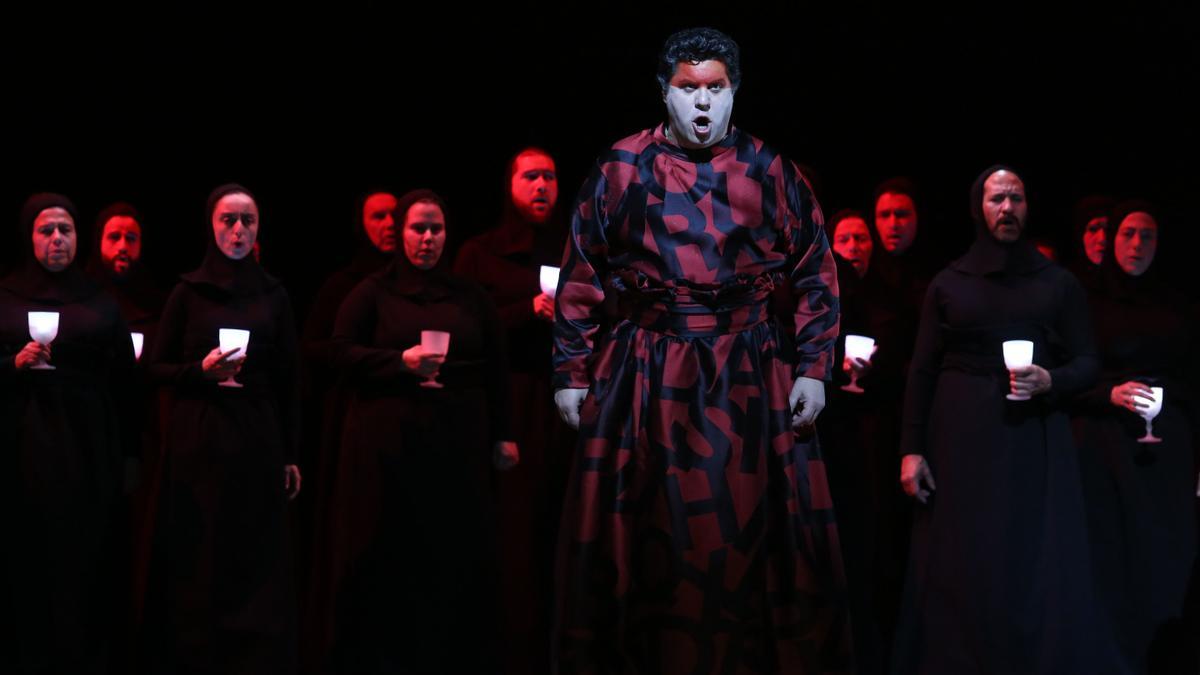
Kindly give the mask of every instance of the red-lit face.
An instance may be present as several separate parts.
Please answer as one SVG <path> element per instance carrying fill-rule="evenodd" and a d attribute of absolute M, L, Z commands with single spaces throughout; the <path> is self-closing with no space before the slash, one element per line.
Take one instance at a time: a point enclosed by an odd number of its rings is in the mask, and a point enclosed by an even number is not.
<path fill-rule="evenodd" d="M 684 148 L 705 148 L 720 142 L 727 134 L 732 110 L 734 94 L 724 63 L 716 60 L 707 60 L 696 63 L 683 62 L 678 63 L 664 96 L 669 118 L 669 136 L 673 142 Z"/>
<path fill-rule="evenodd" d="M 838 222 L 835 229 L 832 247 L 837 254 L 851 263 L 860 279 L 867 272 L 873 245 L 869 230 L 864 220 L 858 217 L 847 217 Z"/>
<path fill-rule="evenodd" d="M 1119 267 L 1128 275 L 1139 276 L 1145 273 L 1153 261 L 1157 246 L 1157 224 L 1150 214 L 1143 212 L 1134 212 L 1125 217 L 1121 222 L 1114 236 L 1113 246 L 1115 259 Z"/>
<path fill-rule="evenodd" d="M 242 193 L 232 193 L 222 197 L 217 203 L 212 214 L 212 224 L 215 241 L 220 251 L 227 257 L 234 260 L 241 260 L 251 253 L 256 240 L 259 223 L 257 206 L 249 195 Z"/>
<path fill-rule="evenodd" d="M 917 213 L 912 198 L 906 194 L 884 193 L 878 198 L 875 208 L 875 225 L 884 249 L 891 255 L 898 255 L 907 251 L 915 239 L 917 231 Z"/>
<path fill-rule="evenodd" d="M 1083 243 L 1085 254 L 1090 262 L 1095 265 L 1101 264 L 1106 247 L 1106 229 L 1108 220 L 1106 216 L 1099 216 L 1089 220 L 1085 227 L 1083 237 Z"/>
<path fill-rule="evenodd" d="M 141 232 L 139 223 L 130 216 L 118 215 L 110 218 L 105 224 L 101 235 L 100 250 L 102 264 L 118 277 L 128 274 L 133 265 L 140 259 L 141 249 Z"/>
<path fill-rule="evenodd" d="M 1027 205 L 1023 182 L 1013 173 L 1001 169 L 988 177 L 984 184 L 982 208 L 985 222 L 989 231 L 997 241 L 1008 243 L 1018 240 L 1025 227 L 1027 215 Z"/>
<path fill-rule="evenodd" d="M 77 235 L 73 218 L 67 210 L 59 207 L 54 207 L 42 210 L 34 220 L 32 235 L 32 243 L 35 257 L 44 268 L 52 272 L 58 272 L 70 265 L 76 255 Z"/>
<path fill-rule="evenodd" d="M 367 197 L 363 204 L 362 219 L 364 229 L 372 245 L 381 252 L 390 253 L 395 251 L 397 239 L 394 211 L 397 205 L 397 198 L 389 193 L 376 193 Z"/>
<path fill-rule="evenodd" d="M 514 207 L 525 221 L 533 223 L 544 223 L 549 219 L 557 200 L 558 188 L 555 163 L 549 156 L 538 152 L 520 154 L 516 159 L 510 183 L 510 193 Z"/>
<path fill-rule="evenodd" d="M 444 214 L 437 204 L 419 202 L 410 207 L 406 216 L 403 232 L 403 242 L 407 258 L 416 268 L 425 270 L 430 269 L 436 265 L 442 254 L 446 238 Z"/>

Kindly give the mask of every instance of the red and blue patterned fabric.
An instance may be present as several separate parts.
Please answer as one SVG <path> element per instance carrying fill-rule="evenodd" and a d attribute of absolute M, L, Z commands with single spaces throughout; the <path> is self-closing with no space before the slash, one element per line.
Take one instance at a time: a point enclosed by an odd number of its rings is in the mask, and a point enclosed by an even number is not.
<path fill-rule="evenodd" d="M 798 168 L 759 140 L 736 129 L 711 149 L 685 150 L 667 141 L 661 126 L 619 141 L 599 159 L 578 200 L 560 276 L 554 344 L 555 387 L 591 387 L 581 411 L 580 435 L 561 529 L 555 661 L 559 673 L 839 673 L 851 670 L 843 576 L 836 524 L 816 435 L 793 432 L 788 397 L 795 376 L 828 379 L 839 324 L 835 264 L 823 232 L 821 211 Z M 794 335 L 783 334 L 769 299 L 786 283 L 794 300 Z"/>

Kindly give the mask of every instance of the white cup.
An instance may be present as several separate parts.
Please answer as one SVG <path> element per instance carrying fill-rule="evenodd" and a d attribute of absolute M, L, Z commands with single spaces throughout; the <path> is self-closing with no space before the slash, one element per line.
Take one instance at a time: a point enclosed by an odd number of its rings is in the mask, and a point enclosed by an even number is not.
<path fill-rule="evenodd" d="M 1005 365 L 1010 370 L 1027 367 L 1033 364 L 1033 342 L 1028 340 L 1010 340 L 1002 343 Z M 1029 400 L 1030 396 L 1020 396 L 1010 392 L 1005 398 L 1016 401 Z"/>
<path fill-rule="evenodd" d="M 139 332 L 132 332 L 130 333 L 135 355 L 135 360 L 140 361 L 143 352 L 144 340 L 144 334 Z"/>
<path fill-rule="evenodd" d="M 28 316 L 28 323 L 31 339 L 43 346 L 48 346 L 56 339 L 59 326 L 59 312 L 41 312 L 29 311 Z M 29 367 L 38 370 L 55 370 L 55 366 L 42 362 Z"/>
<path fill-rule="evenodd" d="M 239 329 L 221 328 L 218 334 L 220 351 L 224 353 L 236 348 L 241 351 L 230 358 L 234 361 L 239 361 L 245 358 L 250 336 L 250 330 Z M 224 387 L 240 388 L 244 386 L 237 381 L 231 376 L 217 384 Z"/>
<path fill-rule="evenodd" d="M 552 298 L 556 297 L 556 292 L 559 279 L 560 268 L 556 267 L 543 265 L 540 268 L 539 278 L 541 291 Z"/>
<path fill-rule="evenodd" d="M 850 358 L 855 359 L 861 359 L 869 361 L 873 353 L 875 346 L 875 341 L 873 338 L 857 335 L 849 334 L 845 336 L 845 355 Z"/>

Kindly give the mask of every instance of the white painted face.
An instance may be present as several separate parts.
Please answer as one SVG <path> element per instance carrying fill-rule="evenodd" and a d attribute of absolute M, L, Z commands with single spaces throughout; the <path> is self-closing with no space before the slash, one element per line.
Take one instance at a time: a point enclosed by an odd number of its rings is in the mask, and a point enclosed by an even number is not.
<path fill-rule="evenodd" d="M 706 60 L 699 62 L 682 62 L 677 65 L 664 96 L 669 118 L 669 138 L 683 148 L 706 148 L 720 142 L 727 135 L 733 106 L 734 92 L 724 63 L 716 60 Z"/>

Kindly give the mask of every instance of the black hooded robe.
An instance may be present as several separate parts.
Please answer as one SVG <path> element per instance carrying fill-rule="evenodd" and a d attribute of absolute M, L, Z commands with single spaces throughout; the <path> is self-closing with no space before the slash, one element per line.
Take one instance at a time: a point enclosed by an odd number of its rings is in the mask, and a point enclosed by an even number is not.
<path fill-rule="evenodd" d="M 495 598 L 497 590 L 495 523 L 491 468 L 492 443 L 508 438 L 507 378 L 501 327 L 493 305 L 481 288 L 445 273 L 446 261 L 427 272 L 416 269 L 399 246 L 393 263 L 362 281 L 342 303 L 333 334 L 340 347 L 336 361 L 352 391 L 345 419 L 330 515 L 339 526 L 329 544 L 333 589 L 333 641 L 327 673 L 490 673 L 499 671 Z M 422 388 L 423 379 L 404 370 L 402 351 L 420 343 L 422 329 L 450 332 L 449 352 L 437 378 L 445 388 Z M 437 199 L 429 191 L 416 191 L 401 198 L 398 214 L 422 198 Z"/>
<path fill-rule="evenodd" d="M 978 178 L 972 194 L 978 231 L 972 248 L 933 279 L 925 298 L 906 394 L 901 453 L 925 456 L 937 486 L 928 504 L 915 509 L 909 569 L 892 667 L 894 672 L 935 675 L 1104 673 L 1118 672 L 1107 627 L 1100 619 L 1092 585 L 1084 508 L 1076 452 L 1062 401 L 1092 383 L 1097 367 L 1084 291 L 1070 273 L 1040 256 L 1027 238 L 1003 245 L 986 232 L 980 207 L 984 180 L 998 169 L 990 169 Z M 1027 401 L 1007 401 L 1010 384 L 1000 345 L 1011 338 L 1034 341 L 1034 363 L 1051 372 L 1052 389 Z"/>
<path fill-rule="evenodd" d="M 30 256 L 0 283 L 0 425 L 5 466 L 0 472 L 0 525 L 8 543 L 0 565 L 0 671 L 7 673 L 108 673 L 121 622 L 113 622 L 119 603 L 117 559 L 123 457 L 133 452 L 129 389 L 134 357 L 129 335 L 115 302 L 84 277 L 75 264 L 58 273 L 48 272 Z M 14 357 L 29 342 L 28 311 L 58 311 L 59 331 L 51 346 L 53 370 L 16 370 Z M 42 210 L 57 206 L 75 211 L 63 197 L 42 194 L 28 200 L 21 219 L 26 242 L 34 219 Z"/>
<path fill-rule="evenodd" d="M 1124 273 L 1116 264 L 1111 243 L 1123 217 L 1141 208 L 1120 206 L 1108 223 L 1108 242 L 1097 285 L 1088 295 L 1101 361 L 1101 373 L 1095 385 L 1077 397 L 1077 414 L 1073 421 L 1079 448 L 1097 590 L 1112 621 L 1124 659 L 1139 673 L 1145 673 L 1155 637 L 1180 616 L 1196 551 L 1195 391 L 1185 371 L 1196 339 L 1196 328 L 1180 295 L 1165 285 L 1153 267 L 1137 279 Z M 1131 380 L 1164 388 L 1164 404 L 1153 422 L 1153 432 L 1163 442 L 1143 445 L 1136 440 L 1145 433 L 1145 423 L 1139 415 L 1111 404 L 1111 388 Z"/>
<path fill-rule="evenodd" d="M 166 673 L 244 674 L 293 673 L 296 667 L 295 600 L 288 535 L 284 467 L 294 462 L 299 419 L 297 378 L 299 355 L 295 324 L 288 295 L 280 284 L 261 270 L 251 255 L 237 262 L 224 257 L 212 241 L 202 267 L 184 276 L 167 301 L 149 368 L 152 378 L 172 390 L 165 435 L 167 478 L 160 532 L 165 546 L 161 581 L 165 587 L 162 641 L 150 647 L 163 650 L 150 669 Z M 226 388 L 203 376 L 201 361 L 218 343 L 219 328 L 247 328 L 251 334 L 244 364 L 236 378 L 244 388 Z M 209 214 L 221 195 L 247 190 L 226 186 L 210 196 Z"/>

